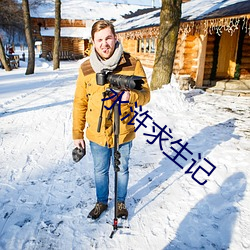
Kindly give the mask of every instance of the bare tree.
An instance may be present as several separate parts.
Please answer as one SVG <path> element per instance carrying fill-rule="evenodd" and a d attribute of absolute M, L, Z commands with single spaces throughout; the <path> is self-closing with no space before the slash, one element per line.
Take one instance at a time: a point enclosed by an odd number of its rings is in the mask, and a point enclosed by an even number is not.
<path fill-rule="evenodd" d="M 34 73 L 35 63 L 35 54 L 34 43 L 32 35 L 31 23 L 30 18 L 29 1 L 27 0 L 22 0 L 23 15 L 24 19 L 25 34 L 28 47 L 28 63 L 25 75 L 33 74 Z"/>
<path fill-rule="evenodd" d="M 10 66 L 7 61 L 4 47 L 4 43 L 12 43 L 14 42 L 14 38 L 16 34 L 21 34 L 23 29 L 22 11 L 21 6 L 16 0 L 0 0 L 0 28 L 1 30 L 2 28 L 4 36 L 0 36 L 0 59 L 2 66 L 6 69 L 4 70 L 9 71 L 11 70 Z"/>
<path fill-rule="evenodd" d="M 23 27 L 22 25 L 23 21 L 23 18 L 21 4 L 16 0 L 0 0 L 0 20 L 1 20 L 0 24 L 0 28 L 4 30 L 8 34 L 9 38 L 11 34 L 20 33 Z"/>
<path fill-rule="evenodd" d="M 6 71 L 10 71 L 11 69 L 6 59 L 5 51 L 4 50 L 4 45 L 3 47 L 1 36 L 0 38 L 0 59 L 1 63 Z"/>
<path fill-rule="evenodd" d="M 160 17 L 160 27 L 156 55 L 153 71 L 151 84 L 150 85 L 152 90 L 159 88 L 164 84 L 170 83 L 174 60 L 179 28 L 181 13 L 181 6 L 182 0 L 162 0 L 162 5 Z"/>
<path fill-rule="evenodd" d="M 29 0 L 29 3 L 30 9 L 35 9 L 44 4 L 46 4 L 46 0 Z"/>
<path fill-rule="evenodd" d="M 61 19 L 61 0 L 55 0 L 55 26 L 54 41 L 53 58 L 53 70 L 60 68 L 59 47 L 60 49 L 60 37 Z"/>

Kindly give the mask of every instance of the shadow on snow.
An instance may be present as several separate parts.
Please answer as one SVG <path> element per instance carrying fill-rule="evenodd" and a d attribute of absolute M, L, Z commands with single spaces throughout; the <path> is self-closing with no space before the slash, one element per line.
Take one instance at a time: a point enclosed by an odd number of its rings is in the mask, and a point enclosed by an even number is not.
<path fill-rule="evenodd" d="M 234 204 L 239 202 L 243 199 L 247 184 L 246 176 L 242 172 L 238 172 L 227 178 L 223 183 L 217 193 L 208 195 L 194 206 L 181 223 L 176 233 L 176 237 L 163 249 L 165 250 L 195 249 L 229 249 L 233 230 L 239 210 Z"/>

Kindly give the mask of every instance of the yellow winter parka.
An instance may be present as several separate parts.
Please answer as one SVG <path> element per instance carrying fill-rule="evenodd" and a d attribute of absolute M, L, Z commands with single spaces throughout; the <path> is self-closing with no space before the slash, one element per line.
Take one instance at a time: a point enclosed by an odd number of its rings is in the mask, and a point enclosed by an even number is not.
<path fill-rule="evenodd" d="M 103 146 L 107 145 L 110 148 L 114 146 L 113 125 L 113 114 L 111 118 L 109 116 L 110 111 L 105 108 L 103 108 L 102 120 L 100 132 L 97 132 L 98 122 L 102 106 L 103 92 L 110 87 L 108 83 L 103 86 L 97 85 L 96 80 L 96 74 L 92 69 L 89 59 L 88 61 L 83 62 L 80 68 L 76 86 L 75 95 L 73 105 L 73 140 L 84 138 L 84 131 L 86 122 L 87 122 L 86 137 L 91 141 Z M 135 138 L 135 126 L 126 124 L 134 117 L 135 103 L 137 101 L 137 107 L 144 105 L 150 101 L 150 91 L 143 68 L 139 60 L 137 60 L 129 54 L 124 52 L 118 66 L 113 72 L 113 74 L 130 75 L 142 76 L 144 82 L 142 90 L 138 90 L 132 89 L 130 92 L 129 104 L 121 104 L 120 128 L 119 143 L 120 144 L 131 141 Z M 112 104 L 112 100 L 108 100 L 103 104 L 110 108 Z M 121 122 L 121 118 L 129 114 L 129 116 Z M 132 113 L 130 107 L 132 107 Z"/>

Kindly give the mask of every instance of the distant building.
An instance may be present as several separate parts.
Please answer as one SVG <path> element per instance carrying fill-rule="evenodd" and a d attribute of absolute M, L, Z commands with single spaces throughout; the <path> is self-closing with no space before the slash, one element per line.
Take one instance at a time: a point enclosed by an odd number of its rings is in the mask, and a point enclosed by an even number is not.
<path fill-rule="evenodd" d="M 117 4 L 105 2 L 101 2 L 76 0 L 62 0 L 61 9 L 61 33 L 60 56 L 61 59 L 66 59 L 73 58 L 78 59 L 90 54 L 91 31 L 92 23 L 99 19 L 106 19 L 114 21 L 122 15 L 127 14 L 140 8 L 145 8 L 145 6 L 122 4 Z M 40 55 L 44 58 L 51 58 L 53 50 L 54 40 L 54 31 L 55 15 L 54 10 L 55 8 L 54 3 L 48 1 L 44 4 L 40 5 L 38 8 L 31 10 L 31 17 L 34 40 L 42 42 L 41 47 L 42 54 Z"/>
<path fill-rule="evenodd" d="M 88 47 L 90 35 L 90 28 L 86 26 L 92 23 L 91 21 L 77 20 L 73 20 L 61 19 L 61 39 L 60 43 L 61 59 L 69 59 L 70 54 L 75 56 L 73 57 L 77 59 L 83 58 Z M 36 42 L 39 41 L 41 42 L 41 57 L 46 58 L 52 55 L 54 43 L 54 28 L 55 18 L 36 18 L 32 17 L 33 32 L 33 36 Z"/>

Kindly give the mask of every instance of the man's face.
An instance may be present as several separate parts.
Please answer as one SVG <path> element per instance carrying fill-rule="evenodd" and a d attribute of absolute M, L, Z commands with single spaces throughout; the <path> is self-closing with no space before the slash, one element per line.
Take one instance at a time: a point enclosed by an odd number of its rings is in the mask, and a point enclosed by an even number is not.
<path fill-rule="evenodd" d="M 106 28 L 101 30 L 97 32 L 95 32 L 94 37 L 94 41 L 93 41 L 95 48 L 97 52 L 101 57 L 103 59 L 108 59 L 112 56 L 115 49 L 115 45 L 117 40 L 116 38 L 109 27 Z"/>

